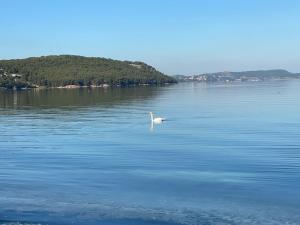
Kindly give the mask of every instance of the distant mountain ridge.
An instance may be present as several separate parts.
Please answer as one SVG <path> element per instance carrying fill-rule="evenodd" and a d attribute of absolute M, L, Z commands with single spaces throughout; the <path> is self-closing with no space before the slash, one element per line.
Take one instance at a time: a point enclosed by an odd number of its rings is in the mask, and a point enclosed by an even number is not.
<path fill-rule="evenodd" d="M 211 73 L 207 73 L 196 75 L 187 76 L 181 75 L 175 75 L 174 77 L 179 81 L 190 81 L 211 82 L 223 82 L 244 81 L 262 81 L 266 80 L 283 79 L 296 78 L 300 78 L 300 73 L 292 73 L 288 71 L 281 69 L 277 69 L 273 70 L 261 70 L 253 71 L 231 72 L 230 71 Z"/>
<path fill-rule="evenodd" d="M 41 86 L 50 87 L 60 87 L 103 86 L 120 86 L 143 85 L 158 85 L 168 83 L 176 83 L 175 79 L 158 71 L 153 67 L 142 62 L 130 61 L 123 61 L 94 57 L 87 57 L 71 55 L 51 55 L 53 56 L 32 57 L 24 59 L 0 60 L 0 87 L 12 88 L 33 87 Z"/>

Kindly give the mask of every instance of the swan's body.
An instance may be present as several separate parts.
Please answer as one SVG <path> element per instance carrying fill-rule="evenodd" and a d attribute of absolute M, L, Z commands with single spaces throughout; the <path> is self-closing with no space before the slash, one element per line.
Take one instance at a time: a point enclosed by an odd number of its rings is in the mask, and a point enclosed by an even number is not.
<path fill-rule="evenodd" d="M 158 124 L 161 123 L 166 120 L 165 118 L 157 117 L 156 118 L 154 117 L 152 112 L 150 112 L 151 122 L 154 123 Z"/>

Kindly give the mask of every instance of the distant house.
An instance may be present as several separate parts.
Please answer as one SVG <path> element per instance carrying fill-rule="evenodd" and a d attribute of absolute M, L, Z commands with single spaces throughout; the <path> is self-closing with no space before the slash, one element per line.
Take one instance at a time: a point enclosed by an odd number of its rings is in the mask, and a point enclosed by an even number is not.
<path fill-rule="evenodd" d="M 143 68 L 142 67 L 142 65 L 138 64 L 131 63 L 130 65 L 129 63 L 129 65 L 139 69 Z"/>
<path fill-rule="evenodd" d="M 19 74 L 11 74 L 11 77 L 16 78 L 21 78 L 23 76 Z"/>

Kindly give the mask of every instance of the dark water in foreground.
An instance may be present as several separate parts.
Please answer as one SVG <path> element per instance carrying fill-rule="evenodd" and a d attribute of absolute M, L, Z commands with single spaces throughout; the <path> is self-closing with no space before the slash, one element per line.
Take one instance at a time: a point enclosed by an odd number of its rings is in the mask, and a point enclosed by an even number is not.
<path fill-rule="evenodd" d="M 0 224 L 31 224 L 68 225 L 72 224 L 145 225 L 203 224 L 270 225 L 300 225 L 300 81 L 288 81 L 283 82 L 203 85 L 190 83 L 158 88 L 144 87 L 140 88 L 118 89 L 34 90 L 15 93 L 11 92 L 0 92 Z M 150 128 L 149 110 L 168 118 L 167 123 Z"/>

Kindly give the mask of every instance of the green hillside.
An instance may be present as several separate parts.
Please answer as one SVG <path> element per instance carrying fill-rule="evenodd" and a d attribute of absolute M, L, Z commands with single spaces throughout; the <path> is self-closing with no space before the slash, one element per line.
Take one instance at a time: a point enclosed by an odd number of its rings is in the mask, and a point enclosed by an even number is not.
<path fill-rule="evenodd" d="M 53 56 L 33 57 L 24 59 L 6 60 L 0 60 L 0 86 L 8 88 L 17 87 L 37 86 L 56 87 L 69 85 L 88 86 L 97 86 L 105 84 L 112 86 L 122 86 L 141 85 L 145 84 L 152 85 L 158 85 L 168 83 L 174 83 L 177 81 L 173 78 L 165 75 L 154 68 L 144 63 L 140 62 L 121 61 L 109 59 L 93 57 L 87 57 L 67 55 L 62 55 L 58 56 Z"/>

